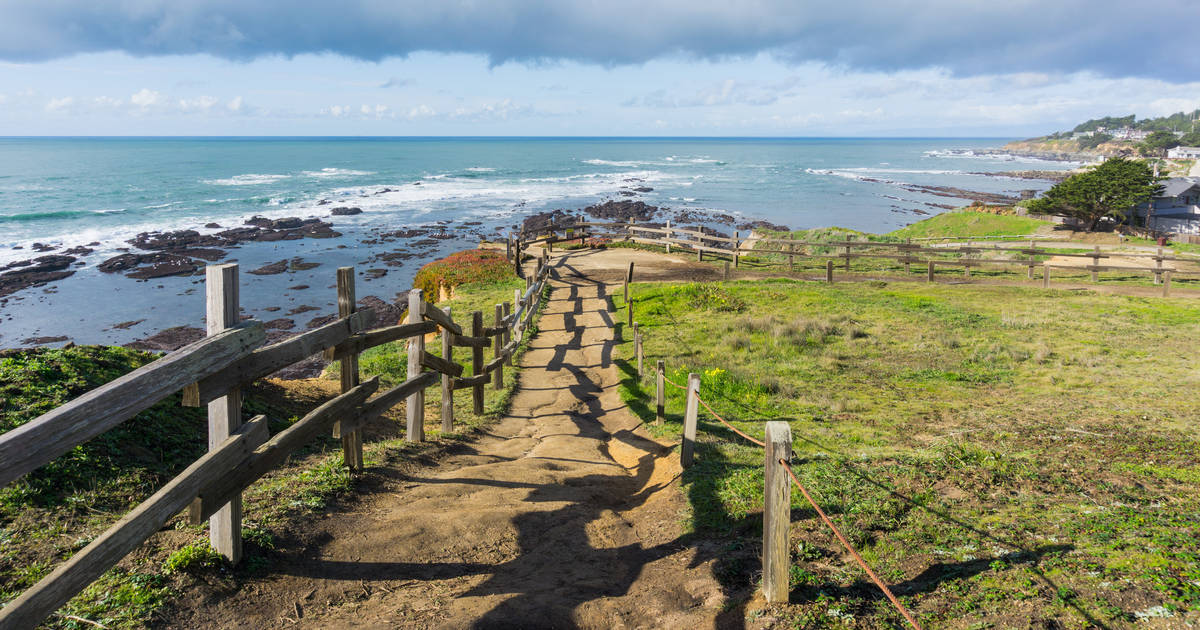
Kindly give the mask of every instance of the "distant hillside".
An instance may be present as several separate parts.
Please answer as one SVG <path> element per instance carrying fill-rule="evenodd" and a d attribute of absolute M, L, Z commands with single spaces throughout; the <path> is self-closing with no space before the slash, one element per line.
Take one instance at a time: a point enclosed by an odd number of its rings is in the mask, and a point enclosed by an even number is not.
<path fill-rule="evenodd" d="M 1178 112 L 1169 116 L 1139 120 L 1133 115 L 1119 117 L 1109 116 L 1088 120 L 1067 131 L 1058 131 L 1048 135 L 1010 143 L 1004 146 L 1005 151 L 1054 159 L 1090 159 L 1120 155 L 1163 155 L 1165 148 L 1179 144 L 1191 146 L 1200 144 L 1200 109 L 1190 112 Z M 1169 141 L 1164 145 L 1162 135 Z"/>

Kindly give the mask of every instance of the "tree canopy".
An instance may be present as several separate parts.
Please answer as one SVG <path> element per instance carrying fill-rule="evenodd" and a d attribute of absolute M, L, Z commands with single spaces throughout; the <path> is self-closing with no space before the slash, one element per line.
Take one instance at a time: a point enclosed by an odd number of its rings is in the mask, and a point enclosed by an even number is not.
<path fill-rule="evenodd" d="M 1148 135 L 1144 141 L 1138 146 L 1140 152 L 1144 155 L 1164 156 L 1168 149 L 1179 146 L 1181 140 L 1171 132 L 1167 131 L 1154 131 Z"/>
<path fill-rule="evenodd" d="M 1200 146 L 1200 131 L 1193 131 L 1186 134 L 1179 138 L 1179 143 L 1184 146 L 1195 147 Z"/>
<path fill-rule="evenodd" d="M 1139 204 L 1147 202 L 1161 189 L 1150 165 L 1144 161 L 1115 157 L 1107 160 L 1094 168 L 1078 173 L 1055 185 L 1041 197 L 1034 200 L 1030 207 L 1035 212 L 1071 217 L 1083 221 L 1087 231 L 1092 231 L 1102 219 L 1110 219 L 1119 223 L 1126 219 L 1128 211 Z"/>

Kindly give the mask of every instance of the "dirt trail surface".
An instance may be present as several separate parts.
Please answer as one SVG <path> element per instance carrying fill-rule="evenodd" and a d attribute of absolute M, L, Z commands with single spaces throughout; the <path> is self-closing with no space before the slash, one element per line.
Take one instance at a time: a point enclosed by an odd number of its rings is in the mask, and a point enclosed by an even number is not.
<path fill-rule="evenodd" d="M 681 537 L 682 513 L 686 506 L 678 486 L 679 460 L 668 447 L 649 438 L 616 393 L 621 374 L 612 359 L 614 328 L 605 304 L 605 285 L 577 274 L 566 259 L 557 259 L 552 292 L 529 351 L 524 354 L 510 413 L 478 440 L 457 447 L 435 465 L 414 465 L 407 471 L 382 470 L 383 488 L 311 525 L 321 531 L 313 545 L 272 562 L 265 575 L 233 592 L 193 605 L 170 621 L 173 627 L 436 628 L 710 628 L 731 625 L 721 618 L 724 596 L 712 570 L 714 552 L 705 543 Z M 732 624 L 742 626 L 741 611 Z"/>

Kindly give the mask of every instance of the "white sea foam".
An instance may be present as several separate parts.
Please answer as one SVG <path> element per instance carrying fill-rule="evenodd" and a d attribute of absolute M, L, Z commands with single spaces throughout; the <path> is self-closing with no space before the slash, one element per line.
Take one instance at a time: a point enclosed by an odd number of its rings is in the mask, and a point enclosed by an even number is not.
<path fill-rule="evenodd" d="M 968 149 L 951 149 L 947 150 L 924 150 L 923 155 L 927 157 L 947 159 L 976 159 L 1001 162 L 1022 162 L 1046 164 L 1079 165 L 1087 162 L 1068 160 L 1057 160 L 1025 155 L 997 152 L 982 151 L 978 152 Z"/>
<path fill-rule="evenodd" d="M 634 161 L 615 161 L 599 159 L 588 159 L 586 160 L 582 160 L 583 163 L 594 165 L 623 167 L 628 168 L 641 166 L 644 162 Z"/>
<path fill-rule="evenodd" d="M 304 171 L 302 175 L 315 178 L 333 178 L 374 175 L 375 171 L 367 171 L 347 169 L 335 168 L 323 168 L 319 171 Z"/>
<path fill-rule="evenodd" d="M 486 167 L 469 167 L 464 170 L 471 172 L 484 173 L 491 172 L 495 172 L 496 168 Z"/>
<path fill-rule="evenodd" d="M 290 178 L 290 175 L 276 174 L 244 174 L 222 179 L 203 180 L 204 184 L 227 186 L 238 186 L 267 184 Z"/>

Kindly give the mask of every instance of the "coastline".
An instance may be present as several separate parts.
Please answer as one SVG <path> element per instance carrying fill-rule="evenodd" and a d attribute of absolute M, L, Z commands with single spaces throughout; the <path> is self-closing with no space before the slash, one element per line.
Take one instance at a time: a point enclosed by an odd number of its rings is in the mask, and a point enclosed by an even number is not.
<path fill-rule="evenodd" d="M 13 229 L 29 221 L 61 231 L 32 242 L 9 242 L 0 269 L 0 347 L 74 343 L 126 344 L 140 342 L 148 349 L 165 350 L 188 338 L 202 325 L 204 265 L 236 261 L 242 268 L 243 313 L 271 323 L 278 338 L 303 330 L 337 310 L 331 279 L 337 266 L 355 266 L 360 274 L 360 295 L 387 304 L 424 263 L 504 235 L 534 215 L 640 203 L 654 210 L 637 214 L 639 220 L 698 226 L 727 233 L 759 221 L 800 227 L 835 225 L 883 232 L 978 199 L 996 204 L 1016 199 L 1018 191 L 1040 185 L 1034 172 L 1011 171 L 1014 160 L 975 156 L 985 147 L 954 149 L 971 142 L 916 140 L 877 142 L 853 140 L 705 145 L 697 140 L 682 144 L 695 152 L 683 155 L 675 143 L 538 142 L 534 148 L 556 159 L 533 170 L 510 158 L 482 159 L 466 141 L 445 144 L 464 153 L 448 164 L 433 157 L 397 171 L 387 169 L 387 153 L 353 162 L 329 153 L 338 147 L 359 152 L 364 146 L 322 141 L 312 145 L 322 153 L 297 164 L 287 155 L 270 154 L 290 165 L 215 166 L 211 172 L 189 166 L 175 177 L 184 183 L 150 190 L 137 179 L 97 192 L 98 183 L 74 173 L 34 173 L 0 187 L 10 204 L 0 216 Z M 102 205 L 123 208 L 143 202 L 145 211 L 96 212 L 63 208 L 39 214 L 47 199 L 64 197 L 73 187 L 80 189 L 80 208 L 96 207 L 95 195 L 111 198 Z M 63 230 L 77 223 L 160 227 L 116 237 L 94 238 L 95 230 Z M 191 147 L 185 141 L 154 143 L 166 160 Z M 411 150 L 405 143 L 370 143 L 369 150 Z M 796 161 L 795 150 L 822 164 L 820 168 Z M 223 157 L 217 142 L 199 148 Z M 628 217 L 606 209 L 598 218 Z M 264 152 L 273 142 L 264 141 L 251 146 Z M 565 150 L 572 156 L 564 165 L 558 158 Z M 830 164 L 834 149 L 845 154 Z"/>

